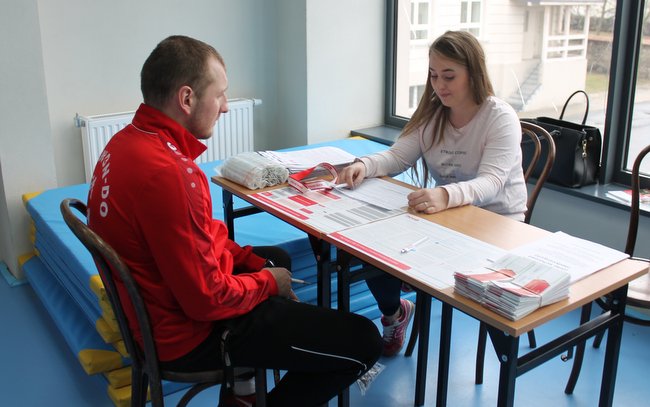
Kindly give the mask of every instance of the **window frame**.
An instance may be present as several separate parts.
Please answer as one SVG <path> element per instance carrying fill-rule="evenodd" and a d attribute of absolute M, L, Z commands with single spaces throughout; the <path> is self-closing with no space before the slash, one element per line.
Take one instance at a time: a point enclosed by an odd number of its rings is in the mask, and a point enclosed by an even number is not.
<path fill-rule="evenodd" d="M 599 184 L 616 183 L 629 186 L 631 182 L 631 172 L 624 169 L 631 131 L 636 85 L 637 69 L 641 47 L 643 15 L 646 0 L 634 1 L 617 0 L 614 28 L 605 124 L 603 135 L 603 147 L 599 177 Z M 402 129 L 409 119 L 395 114 L 396 106 L 395 96 L 397 41 L 397 4 L 399 0 L 386 0 L 386 27 L 385 98 L 384 120 L 386 125 Z M 650 187 L 650 177 L 641 176 L 641 186 L 645 188 Z"/>

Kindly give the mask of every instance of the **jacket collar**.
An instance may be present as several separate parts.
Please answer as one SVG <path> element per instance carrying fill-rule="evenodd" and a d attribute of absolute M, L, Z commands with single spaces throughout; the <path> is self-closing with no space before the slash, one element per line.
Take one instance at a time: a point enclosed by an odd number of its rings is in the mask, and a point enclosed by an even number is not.
<path fill-rule="evenodd" d="M 208 147 L 202 143 L 191 133 L 177 122 L 159 110 L 146 104 L 142 103 L 137 110 L 133 121 L 133 125 L 142 130 L 149 132 L 155 133 L 175 145 L 182 154 L 194 160 L 202 154 Z"/>

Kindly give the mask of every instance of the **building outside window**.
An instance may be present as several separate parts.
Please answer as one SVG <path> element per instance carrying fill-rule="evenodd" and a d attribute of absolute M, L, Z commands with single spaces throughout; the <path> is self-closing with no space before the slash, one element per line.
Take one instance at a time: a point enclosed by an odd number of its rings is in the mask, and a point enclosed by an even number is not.
<path fill-rule="evenodd" d="M 472 0 L 468 1 L 460 1 L 461 12 L 459 26 L 460 29 L 470 32 L 480 39 L 481 7 L 482 0 Z"/>
<path fill-rule="evenodd" d="M 418 106 L 414 98 L 422 95 L 428 79 L 428 48 L 432 41 L 447 30 L 465 30 L 473 33 L 484 47 L 489 71 L 497 96 L 511 104 L 521 118 L 543 116 L 558 117 L 565 101 L 575 90 L 585 89 L 591 98 L 587 124 L 598 126 L 606 139 L 605 166 L 608 175 L 606 181 L 629 182 L 629 171 L 637 152 L 650 142 L 650 74 L 648 50 L 650 46 L 650 25 L 646 22 L 650 7 L 642 0 L 629 3 L 622 0 L 548 1 L 456 0 L 388 0 L 389 22 L 393 40 L 388 45 L 388 53 L 393 56 L 387 67 L 387 82 L 393 87 L 388 91 L 387 124 L 402 126 Z M 563 118 L 581 122 L 585 107 L 584 99 L 574 97 Z M 635 95 L 627 104 L 617 96 L 616 105 L 608 108 L 610 81 L 618 78 L 614 94 Z M 638 54 L 633 35 L 628 34 L 632 25 L 641 37 Z M 615 73 L 611 73 L 612 61 L 623 56 L 624 60 Z M 642 171 L 650 175 L 650 163 Z M 611 114 L 609 127 L 605 116 Z M 625 61 L 631 62 L 631 66 L 626 66 Z M 611 55 L 618 49 L 619 55 Z"/>

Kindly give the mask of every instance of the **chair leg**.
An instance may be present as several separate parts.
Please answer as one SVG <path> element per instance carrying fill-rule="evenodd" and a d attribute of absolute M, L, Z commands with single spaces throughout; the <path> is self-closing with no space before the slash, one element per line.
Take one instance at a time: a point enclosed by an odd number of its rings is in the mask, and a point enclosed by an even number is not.
<path fill-rule="evenodd" d="M 527 337 L 528 335 L 529 344 L 530 348 L 535 348 L 537 347 L 535 334 L 534 330 L 532 330 L 528 332 Z"/>
<path fill-rule="evenodd" d="M 131 406 L 136 407 L 144 407 L 146 403 L 147 399 L 147 376 L 142 372 L 136 369 L 132 369 L 131 373 L 132 377 L 131 382 Z"/>
<path fill-rule="evenodd" d="M 581 369 L 584 357 L 586 342 L 584 341 L 576 345 L 575 350 L 574 360 L 571 372 L 565 388 L 565 394 L 572 394 L 577 383 Z M 580 321 L 581 325 L 585 323 L 590 319 L 592 307 L 592 303 L 590 302 L 582 307 Z M 599 337 L 597 336 L 594 341 L 594 346 Z M 600 335 L 602 340 L 602 334 L 598 334 Z"/>
<path fill-rule="evenodd" d="M 475 384 L 483 384 L 484 363 L 486 346 L 487 336 L 487 329 L 486 325 L 482 322 L 480 322 L 479 329 L 477 348 L 475 374 Z"/>
<path fill-rule="evenodd" d="M 204 390 L 210 387 L 214 386 L 218 384 L 218 382 L 209 382 L 207 383 L 202 383 L 196 384 L 189 389 L 178 402 L 177 407 L 183 407 L 187 406 L 190 401 L 198 394 Z"/>
<path fill-rule="evenodd" d="M 413 323 L 411 332 L 410 336 L 405 352 L 405 357 L 410 357 L 413 352 L 418 338 L 419 326 L 419 315 L 418 308 L 416 307 L 413 318 Z"/>
<path fill-rule="evenodd" d="M 162 382 L 154 380 L 149 382 L 149 389 L 151 401 L 151 407 L 164 407 L 164 402 L 162 388 Z M 145 389 L 145 398 L 146 396 L 146 387 Z"/>
<path fill-rule="evenodd" d="M 602 341 L 604 337 L 604 332 L 600 332 L 602 333 L 597 334 L 594 339 L 593 346 L 595 348 L 599 348 Z"/>
<path fill-rule="evenodd" d="M 255 407 L 266 407 L 267 383 L 266 373 L 266 369 L 261 368 L 257 368 L 255 371 L 255 378 L 256 398 L 256 402 Z"/>

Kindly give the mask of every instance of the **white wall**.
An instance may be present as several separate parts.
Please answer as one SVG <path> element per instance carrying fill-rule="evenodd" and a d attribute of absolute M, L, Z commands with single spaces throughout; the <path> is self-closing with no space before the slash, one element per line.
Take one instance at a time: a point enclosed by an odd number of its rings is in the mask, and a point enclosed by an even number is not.
<path fill-rule="evenodd" d="M 29 222 L 21 201 L 21 194 L 54 186 L 55 180 L 52 144 L 50 133 L 37 9 L 35 0 L 23 1 L 0 0 L 0 54 L 2 58 L 0 65 L 0 258 L 15 275 L 18 269 L 17 257 L 29 251 L 31 244 L 28 239 Z"/>
<path fill-rule="evenodd" d="M 158 41 L 171 34 L 190 35 L 210 43 L 223 54 L 230 83 L 229 97 L 258 97 L 264 102 L 255 111 L 256 149 L 280 148 L 345 137 L 351 129 L 377 124 L 382 121 L 383 91 L 384 2 L 373 0 L 344 1 L 338 0 L 154 0 L 95 2 L 83 0 L 0 0 L 0 49 L 3 59 L 0 69 L 0 182 L 0 257 L 14 274 L 20 276 L 16 260 L 17 256 L 31 249 L 28 239 L 28 218 L 21 202 L 21 194 L 84 181 L 80 132 L 73 124 L 74 113 L 87 115 L 133 110 L 140 104 L 139 74 L 142 63 Z"/>
<path fill-rule="evenodd" d="M 309 144 L 347 136 L 351 129 L 368 127 L 383 124 L 385 44 L 385 5 L 383 1 L 371 0 L 339 1 L 307 0 L 307 96 Z"/>

